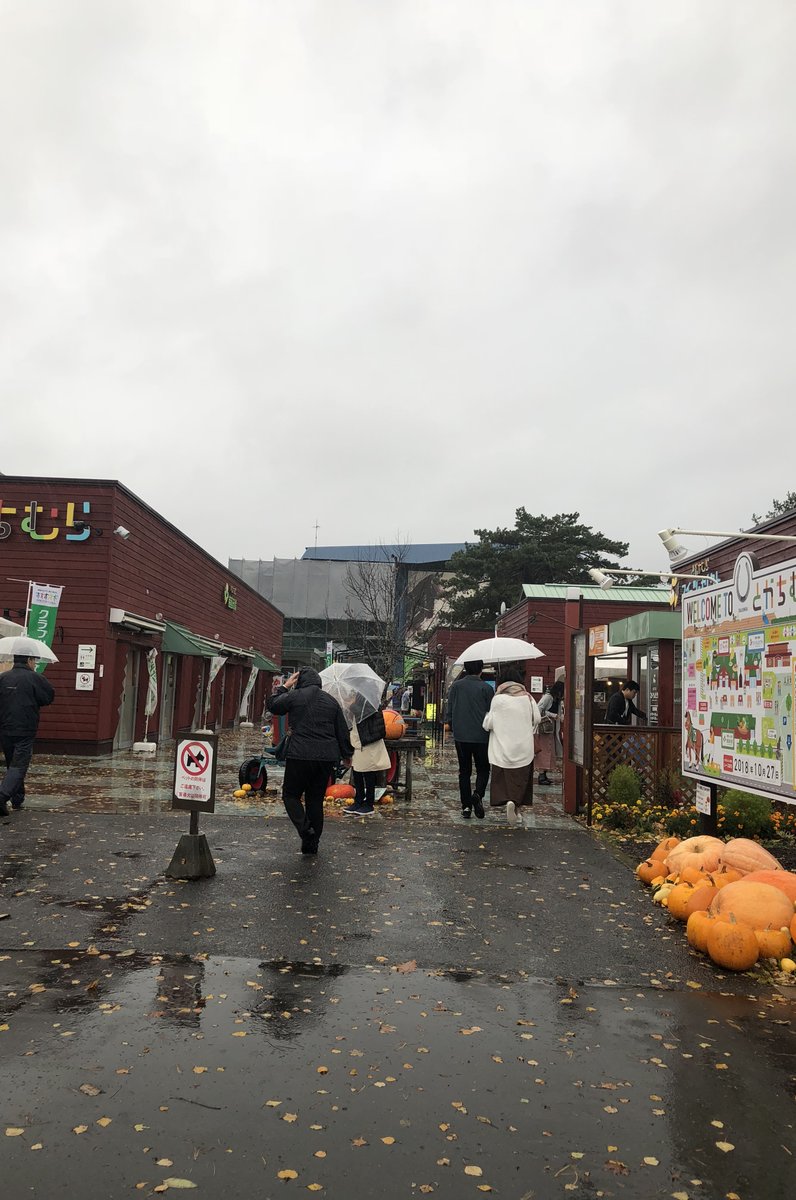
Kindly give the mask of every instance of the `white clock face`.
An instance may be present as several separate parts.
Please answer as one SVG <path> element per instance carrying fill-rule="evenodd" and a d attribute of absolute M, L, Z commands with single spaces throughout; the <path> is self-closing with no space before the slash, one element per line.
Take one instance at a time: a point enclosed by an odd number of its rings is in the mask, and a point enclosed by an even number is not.
<path fill-rule="evenodd" d="M 750 559 L 745 555 L 741 555 L 738 559 L 736 563 L 734 575 L 734 587 L 737 596 L 742 605 L 748 598 L 751 591 L 753 575 L 753 569 Z"/>

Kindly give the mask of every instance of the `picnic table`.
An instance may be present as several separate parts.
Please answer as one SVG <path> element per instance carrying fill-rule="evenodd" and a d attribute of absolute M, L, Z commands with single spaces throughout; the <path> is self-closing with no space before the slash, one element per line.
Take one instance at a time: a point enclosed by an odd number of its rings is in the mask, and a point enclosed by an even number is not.
<path fill-rule="evenodd" d="M 417 736 L 405 736 L 399 739 L 385 739 L 385 744 L 389 752 L 397 754 L 397 769 L 391 785 L 396 791 L 400 787 L 403 791 L 405 800 L 410 804 L 412 800 L 412 764 L 414 755 L 425 751 L 425 737 Z M 403 782 L 400 781 L 402 760 L 403 762 Z"/>

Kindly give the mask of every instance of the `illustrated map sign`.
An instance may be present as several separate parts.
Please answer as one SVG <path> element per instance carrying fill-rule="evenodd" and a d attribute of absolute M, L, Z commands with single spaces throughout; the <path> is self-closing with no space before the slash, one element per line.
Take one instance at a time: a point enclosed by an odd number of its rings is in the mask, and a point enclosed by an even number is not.
<path fill-rule="evenodd" d="M 217 736 L 204 734 L 200 736 L 187 736 L 178 741 L 175 754 L 175 766 L 172 807 L 178 809 L 194 809 L 209 812 L 214 812 L 215 783 L 217 759 Z"/>
<path fill-rule="evenodd" d="M 796 804 L 796 750 L 794 732 L 794 703 L 796 699 L 796 560 L 759 570 L 753 556 L 745 553 L 737 558 L 732 579 L 690 592 L 682 598 L 683 705 L 682 771 L 688 777 L 712 781 Z"/>

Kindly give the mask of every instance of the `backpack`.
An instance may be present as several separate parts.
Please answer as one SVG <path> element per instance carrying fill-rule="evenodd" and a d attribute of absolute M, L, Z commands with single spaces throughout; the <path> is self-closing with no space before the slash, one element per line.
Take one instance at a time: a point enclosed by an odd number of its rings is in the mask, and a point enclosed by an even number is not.
<path fill-rule="evenodd" d="M 385 738 L 386 730 L 384 718 L 381 711 L 377 711 L 357 723 L 357 730 L 362 748 Z"/>

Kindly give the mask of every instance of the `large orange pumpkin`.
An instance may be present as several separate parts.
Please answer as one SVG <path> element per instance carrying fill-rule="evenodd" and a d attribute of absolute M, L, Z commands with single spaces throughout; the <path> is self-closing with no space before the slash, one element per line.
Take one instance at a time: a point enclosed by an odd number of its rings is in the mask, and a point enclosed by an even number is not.
<path fill-rule="evenodd" d="M 773 958 L 778 960 L 791 954 L 792 948 L 792 941 L 788 930 L 764 929 L 766 930 L 755 930 L 755 934 L 758 944 L 760 958 Z"/>
<path fill-rule="evenodd" d="M 680 842 L 679 838 L 672 836 L 661 841 L 652 853 L 650 857 L 658 860 L 665 861 L 668 855 Z"/>
<path fill-rule="evenodd" d="M 711 884 L 701 883 L 696 887 L 686 882 L 675 885 L 668 896 L 668 909 L 672 916 L 681 921 L 687 921 L 693 912 L 702 910 L 707 911 L 717 893 L 715 888 Z"/>
<path fill-rule="evenodd" d="M 753 929 L 780 928 L 787 927 L 793 915 L 793 904 L 782 891 L 765 883 L 749 883 L 744 880 L 740 880 L 725 887 L 718 891 L 710 906 L 710 910 L 713 915 L 734 917 L 737 922 L 747 925 Z"/>
<path fill-rule="evenodd" d="M 707 910 L 695 910 L 688 918 L 686 930 L 688 943 L 695 949 L 703 953 L 707 953 L 707 938 L 713 919 Z"/>
<path fill-rule="evenodd" d="M 792 902 L 796 903 L 796 873 L 783 870 L 774 871 L 761 870 L 750 873 L 742 878 L 745 883 L 756 882 L 769 884 L 781 890 Z"/>
<path fill-rule="evenodd" d="M 728 841 L 724 846 L 720 860 L 728 866 L 741 871 L 745 874 L 762 870 L 782 870 L 781 866 L 775 857 L 762 847 L 759 843 L 743 838 L 736 838 Z"/>
<path fill-rule="evenodd" d="M 649 886 L 655 878 L 661 875 L 662 869 L 662 863 L 658 860 L 654 860 L 650 858 L 640 863 L 636 869 L 636 874 L 643 883 Z"/>
<path fill-rule="evenodd" d="M 700 870 L 709 871 L 714 871 L 722 860 L 722 852 L 724 844 L 720 839 L 707 835 L 701 835 L 683 840 L 668 855 L 666 861 L 670 871 L 681 873 L 687 867 L 694 867 Z"/>
<path fill-rule="evenodd" d="M 747 970 L 756 963 L 759 955 L 758 943 L 753 929 L 736 921 L 713 921 L 707 935 L 706 947 L 710 958 L 718 965 L 727 969 L 739 971 Z"/>
<path fill-rule="evenodd" d="M 331 799 L 351 799 L 355 797 L 355 788 L 347 784 L 336 784 L 327 788 L 324 798 Z"/>
<path fill-rule="evenodd" d="M 404 736 L 406 729 L 406 724 L 400 713 L 391 709 L 384 709 L 383 714 L 385 725 L 385 737 L 389 740 L 397 740 Z"/>

